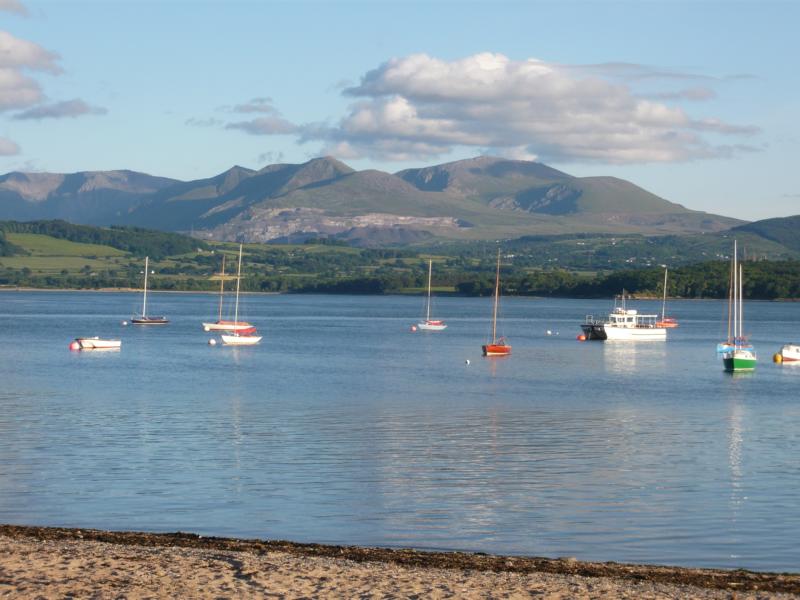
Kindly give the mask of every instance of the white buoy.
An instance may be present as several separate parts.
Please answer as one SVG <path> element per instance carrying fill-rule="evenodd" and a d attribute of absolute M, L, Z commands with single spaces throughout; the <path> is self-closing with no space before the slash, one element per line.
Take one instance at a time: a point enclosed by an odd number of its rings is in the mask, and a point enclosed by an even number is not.
<path fill-rule="evenodd" d="M 470 360 L 468 358 L 466 361 L 465 359 L 465 364 L 468 365 L 470 364 Z"/>
<path fill-rule="evenodd" d="M 547 337 L 552 335 L 552 331 L 548 329 L 546 332 Z"/>
<path fill-rule="evenodd" d="M 410 331 L 412 332 L 416 332 L 417 330 L 417 326 L 413 325 L 410 327 Z"/>
<path fill-rule="evenodd" d="M 125 320 L 124 319 L 121 323 L 122 326 L 127 326 L 128 324 L 129 323 Z"/>
<path fill-rule="evenodd" d="M 209 332 L 210 331 L 210 327 L 206 326 L 204 326 L 204 330 L 205 332 Z"/>
<path fill-rule="evenodd" d="M 211 346 L 217 345 L 215 344 L 217 343 L 216 339 L 212 338 L 208 340 L 208 344 Z"/>

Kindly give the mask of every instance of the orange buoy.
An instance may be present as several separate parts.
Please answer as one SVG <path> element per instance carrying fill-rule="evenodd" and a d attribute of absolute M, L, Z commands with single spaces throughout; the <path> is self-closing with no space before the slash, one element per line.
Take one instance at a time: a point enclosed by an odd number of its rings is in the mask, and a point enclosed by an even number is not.
<path fill-rule="evenodd" d="M 69 345 L 69 350 L 74 351 L 80 350 L 81 346 L 79 342 L 77 340 L 73 340 Z"/>
<path fill-rule="evenodd" d="M 579 341 L 586 341 L 586 337 L 584 334 L 580 334 L 575 338 Z"/>
<path fill-rule="evenodd" d="M 417 330 L 417 326 L 413 325 L 412 325 L 410 329 L 411 332 L 416 332 Z"/>

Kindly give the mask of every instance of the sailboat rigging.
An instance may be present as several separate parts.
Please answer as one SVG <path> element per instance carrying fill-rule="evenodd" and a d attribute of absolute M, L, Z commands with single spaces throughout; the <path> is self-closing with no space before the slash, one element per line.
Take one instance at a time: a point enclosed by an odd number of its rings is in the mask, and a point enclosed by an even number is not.
<path fill-rule="evenodd" d="M 250 323 L 243 321 L 238 321 L 238 318 L 233 321 L 223 319 L 224 289 L 225 279 L 225 256 L 223 252 L 222 259 L 221 271 L 219 275 L 220 279 L 220 286 L 218 312 L 218 321 L 211 323 L 207 322 L 203 322 L 203 327 L 205 331 L 231 331 L 246 330 L 252 327 Z"/>
<path fill-rule="evenodd" d="M 752 371 L 756 367 L 757 357 L 752 346 L 745 341 L 743 313 L 743 269 L 740 263 L 737 267 L 738 259 L 736 241 L 734 241 L 734 250 L 731 287 L 732 293 L 730 299 L 732 310 L 733 340 L 733 348 L 723 354 L 723 363 L 725 371 L 729 372 Z"/>
<path fill-rule="evenodd" d="M 654 324 L 658 328 L 674 328 L 678 327 L 678 321 L 674 318 L 665 316 L 667 290 L 668 270 L 665 266 L 664 274 L 663 291 L 661 319 Z"/>
<path fill-rule="evenodd" d="M 506 356 L 511 354 L 511 346 L 506 344 L 505 337 L 497 338 L 497 318 L 500 290 L 500 251 L 498 248 L 497 258 L 496 275 L 492 319 L 492 325 L 491 342 L 482 346 L 483 356 Z"/>
<path fill-rule="evenodd" d="M 230 333 L 220 335 L 225 345 L 253 345 L 259 343 L 262 337 L 256 334 L 256 328 L 252 326 L 247 328 L 235 330 Z M 242 244 L 240 244 L 236 282 L 235 311 L 234 323 L 238 324 L 239 302 L 242 256 Z"/>
<path fill-rule="evenodd" d="M 164 325 L 170 322 L 163 316 L 147 316 L 147 290 L 149 267 L 149 257 L 145 257 L 144 279 L 143 288 L 143 302 L 141 315 L 137 316 L 131 318 L 131 323 L 135 325 Z"/>
<path fill-rule="evenodd" d="M 443 330 L 448 326 L 441 320 L 431 320 L 431 292 L 432 270 L 432 260 L 429 260 L 429 266 L 427 286 L 426 315 L 425 320 L 417 324 L 418 329 L 430 331 L 439 331 Z"/>

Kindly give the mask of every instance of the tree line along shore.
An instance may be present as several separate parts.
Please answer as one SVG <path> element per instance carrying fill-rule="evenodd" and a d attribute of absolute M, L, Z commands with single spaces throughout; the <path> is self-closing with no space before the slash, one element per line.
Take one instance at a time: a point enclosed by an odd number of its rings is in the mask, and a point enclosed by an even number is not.
<path fill-rule="evenodd" d="M 662 297 L 665 263 L 655 264 L 653 256 L 627 258 L 621 263 L 608 260 L 604 268 L 587 266 L 581 254 L 543 255 L 542 248 L 584 248 L 588 241 L 552 240 L 547 245 L 538 239 L 527 244 L 516 241 L 422 248 L 357 248 L 330 239 L 310 239 L 301 244 L 249 244 L 245 246 L 245 269 L 241 283 L 244 292 L 365 294 L 422 293 L 427 278 L 427 260 L 433 260 L 434 293 L 485 297 L 492 293 L 495 254 L 499 246 L 502 252 L 502 294 L 508 296 L 579 297 L 611 297 L 625 290 L 635 297 Z M 0 287 L 44 289 L 136 289 L 141 288 L 144 256 L 149 256 L 151 268 L 150 289 L 165 291 L 218 291 L 223 254 L 229 259 L 226 278 L 231 279 L 233 260 L 238 244 L 200 241 L 180 234 L 121 227 L 101 228 L 51 221 L 26 223 L 0 223 Z M 666 295 L 671 298 L 727 298 L 729 263 L 726 256 L 716 256 L 712 259 L 685 265 L 673 255 L 674 267 L 670 264 Z M 745 273 L 744 298 L 763 300 L 800 300 L 800 260 L 750 260 L 743 262 Z M 593 240 L 604 247 L 613 247 L 605 238 Z"/>

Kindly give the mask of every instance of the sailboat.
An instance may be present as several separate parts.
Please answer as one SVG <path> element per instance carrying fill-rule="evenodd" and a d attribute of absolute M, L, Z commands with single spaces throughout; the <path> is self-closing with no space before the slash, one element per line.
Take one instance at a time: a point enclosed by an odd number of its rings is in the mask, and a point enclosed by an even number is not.
<path fill-rule="evenodd" d="M 483 356 L 506 356 L 511 354 L 511 346 L 507 345 L 504 337 L 497 338 L 496 332 L 497 318 L 500 290 L 500 250 L 498 249 L 497 257 L 496 278 L 492 318 L 492 327 L 491 342 L 482 346 Z"/>
<path fill-rule="evenodd" d="M 663 293 L 661 319 L 654 324 L 658 328 L 678 328 L 678 321 L 674 318 L 665 316 L 666 300 L 667 290 L 668 270 L 665 266 L 663 289 Z"/>
<path fill-rule="evenodd" d="M 753 350 L 753 346 L 746 341 L 740 334 L 737 341 L 734 327 L 735 317 L 734 309 L 735 305 L 734 300 L 734 290 L 736 278 L 737 250 L 736 239 L 734 242 L 734 255 L 731 260 L 731 265 L 729 279 L 728 307 L 727 332 L 727 336 L 725 341 L 717 344 L 717 353 L 722 354 L 732 352 L 737 346 L 742 349 Z"/>
<path fill-rule="evenodd" d="M 220 289 L 218 313 L 218 320 L 213 323 L 203 322 L 204 331 L 233 331 L 246 330 L 252 327 L 250 323 L 242 321 L 237 321 L 223 320 L 222 316 L 223 312 L 224 293 L 225 273 L 225 256 L 223 252 L 222 259 L 222 263 L 220 276 Z"/>
<path fill-rule="evenodd" d="M 431 288 L 432 266 L 432 260 L 429 260 L 429 268 L 427 288 L 426 317 L 424 321 L 418 323 L 416 327 L 420 330 L 435 331 L 443 330 L 448 326 L 441 320 L 433 320 L 430 318 L 431 308 Z"/>
<path fill-rule="evenodd" d="M 143 303 L 141 315 L 137 316 L 131 318 L 131 323 L 135 325 L 164 325 L 170 322 L 163 316 L 147 316 L 147 288 L 149 269 L 149 257 L 145 257 L 145 264 L 143 290 Z"/>
<path fill-rule="evenodd" d="M 230 333 L 221 335 L 222 340 L 225 345 L 252 345 L 257 344 L 261 341 L 262 336 L 256 335 L 256 328 L 251 326 L 248 328 L 235 330 Z M 242 244 L 240 244 L 236 282 L 235 311 L 234 323 L 238 324 L 239 296 L 241 275 L 242 253 Z"/>
<path fill-rule="evenodd" d="M 756 365 L 757 357 L 753 347 L 745 342 L 743 324 L 743 270 L 741 265 L 737 265 L 737 248 L 735 240 L 734 249 L 730 303 L 732 313 L 733 335 L 733 349 L 723 353 L 723 361 L 725 372 L 753 371 Z"/>

